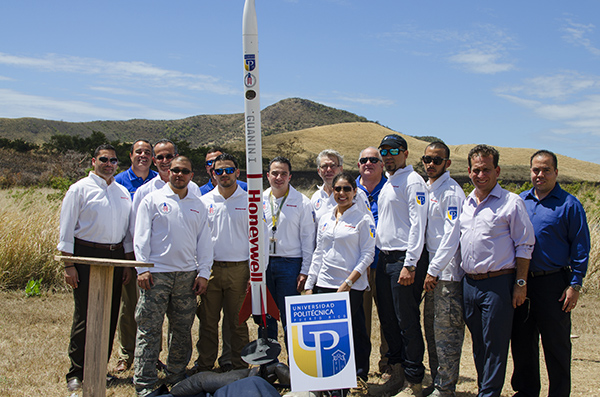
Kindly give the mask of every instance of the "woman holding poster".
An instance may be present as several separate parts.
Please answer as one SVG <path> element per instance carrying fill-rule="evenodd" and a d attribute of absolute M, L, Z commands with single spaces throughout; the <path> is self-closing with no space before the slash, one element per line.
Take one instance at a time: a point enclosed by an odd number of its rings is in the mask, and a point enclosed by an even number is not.
<path fill-rule="evenodd" d="M 340 173 L 333 180 L 333 194 L 337 205 L 327 214 L 321 217 L 317 230 L 317 241 L 305 287 L 307 293 L 328 293 L 349 291 L 356 367 L 358 377 L 366 382 L 369 370 L 370 342 L 366 329 L 363 305 L 363 291 L 369 287 L 366 271 L 373 260 L 375 247 L 375 226 L 372 216 L 360 210 L 353 200 L 357 190 L 356 182 L 352 176 L 346 173 Z"/>

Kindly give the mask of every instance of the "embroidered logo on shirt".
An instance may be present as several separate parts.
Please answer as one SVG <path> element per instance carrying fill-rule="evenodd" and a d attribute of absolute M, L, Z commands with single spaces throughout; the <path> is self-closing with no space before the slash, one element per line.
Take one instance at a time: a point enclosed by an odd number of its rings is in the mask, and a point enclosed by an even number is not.
<path fill-rule="evenodd" d="M 315 204 L 315 208 L 318 210 L 320 209 L 321 205 L 322 204 L 321 199 L 318 199 Z"/>
<path fill-rule="evenodd" d="M 423 192 L 417 192 L 416 195 L 416 200 L 419 205 L 424 205 L 425 201 L 425 193 Z"/>
<path fill-rule="evenodd" d="M 327 227 L 327 223 L 324 223 L 321 229 L 321 231 L 324 231 L 326 228 Z"/>
<path fill-rule="evenodd" d="M 447 215 L 449 220 L 454 220 L 456 219 L 458 215 L 458 211 L 456 206 L 449 206 L 448 209 Z"/>
<path fill-rule="evenodd" d="M 210 204 L 208 208 L 208 213 L 212 215 L 213 213 L 214 215 L 215 209 L 214 204 Z"/>
<path fill-rule="evenodd" d="M 370 225 L 370 234 L 371 238 L 375 238 L 376 232 L 376 230 L 374 225 Z"/>
<path fill-rule="evenodd" d="M 172 209 L 171 205 L 165 202 L 161 203 L 163 204 L 159 204 L 159 212 L 166 215 L 167 214 L 171 213 Z"/>

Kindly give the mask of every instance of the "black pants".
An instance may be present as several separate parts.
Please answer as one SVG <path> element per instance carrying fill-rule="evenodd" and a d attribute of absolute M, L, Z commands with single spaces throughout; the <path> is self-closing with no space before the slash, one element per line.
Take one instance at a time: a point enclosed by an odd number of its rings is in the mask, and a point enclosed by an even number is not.
<path fill-rule="evenodd" d="M 515 310 L 511 341 L 514 370 L 511 381 L 516 396 L 539 396 L 541 387 L 540 380 L 539 351 L 539 338 L 541 337 L 549 380 L 549 397 L 562 397 L 570 395 L 571 379 L 570 374 L 571 352 L 571 320 L 570 313 L 566 313 L 562 309 L 563 302 L 559 302 L 559 298 L 570 283 L 571 276 L 569 271 L 563 270 L 549 275 L 528 278 L 527 293 L 529 300 Z"/>
<path fill-rule="evenodd" d="M 360 291 L 352 289 L 349 292 L 351 311 L 354 351 L 357 376 L 366 381 L 368 377 L 370 361 L 371 344 L 366 330 L 365 319 L 363 304 L 363 295 L 364 291 Z M 326 288 L 315 286 L 314 293 L 335 293 L 337 289 Z"/>
<path fill-rule="evenodd" d="M 70 368 L 66 376 L 67 381 L 73 378 L 84 379 L 84 368 L 86 336 L 86 328 L 88 303 L 89 281 L 90 269 L 89 265 L 79 264 L 75 264 L 78 274 L 79 280 L 78 287 L 73 289 L 74 303 L 74 311 L 69 348 L 68 352 L 71 363 Z M 116 267 L 114 270 L 112 294 L 110 330 L 109 341 L 109 358 L 112 347 L 119 311 L 123 272 L 123 268 Z M 74 256 L 119 259 L 124 259 L 124 253 L 123 249 L 112 251 L 85 246 L 76 243 L 74 249 Z M 91 343 L 100 343 L 100 341 L 91 341 Z"/>

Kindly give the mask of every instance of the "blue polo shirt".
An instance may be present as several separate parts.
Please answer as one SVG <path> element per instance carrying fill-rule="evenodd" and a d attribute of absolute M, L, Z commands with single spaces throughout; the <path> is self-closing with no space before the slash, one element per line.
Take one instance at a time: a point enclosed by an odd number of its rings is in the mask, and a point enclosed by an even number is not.
<path fill-rule="evenodd" d="M 211 180 L 209 180 L 207 184 L 200 186 L 200 191 L 201 195 L 204 195 L 214 189 L 214 187 Z M 247 183 L 242 181 L 237 180 L 237 184 L 245 191 L 247 191 Z"/>
<path fill-rule="evenodd" d="M 383 176 L 377 186 L 373 190 L 372 192 L 368 192 L 366 188 L 360 183 L 360 174 L 356 179 L 357 187 L 365 192 L 369 201 L 370 208 L 375 221 L 376 227 L 378 220 L 378 198 L 382 188 L 388 179 Z M 370 266 L 370 268 L 375 269 L 377 265 L 378 257 L 380 251 L 376 246 L 375 253 L 373 262 Z"/>
<path fill-rule="evenodd" d="M 139 187 L 148 182 L 159 174 L 157 172 L 150 169 L 148 175 L 146 179 L 136 176 L 131 167 L 129 169 L 118 174 L 114 177 L 116 182 L 127 188 L 131 195 L 132 200 L 134 195 L 134 194 Z"/>
<path fill-rule="evenodd" d="M 533 188 L 520 194 L 525 203 L 527 211 L 534 228 L 536 241 L 529 268 L 530 271 L 549 271 L 568 266 L 572 268 L 572 275 L 571 284 L 581 285 L 587 270 L 590 247 L 590 236 L 585 211 L 577 198 L 563 190 L 557 183 L 551 192 L 540 201 L 536 197 Z"/>

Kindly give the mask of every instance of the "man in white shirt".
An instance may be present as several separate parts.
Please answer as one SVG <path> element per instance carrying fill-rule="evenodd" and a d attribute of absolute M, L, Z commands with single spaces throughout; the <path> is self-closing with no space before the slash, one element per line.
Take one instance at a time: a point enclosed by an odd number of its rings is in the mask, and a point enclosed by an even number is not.
<path fill-rule="evenodd" d="M 442 142 L 436 141 L 427 146 L 421 160 L 428 176 L 429 203 L 426 236 L 426 245 L 429 255 L 429 265 L 424 285 L 426 291 L 424 311 L 424 325 L 434 389 L 430 396 L 454 396 L 459 374 L 460 359 L 464 337 L 464 325 L 462 305 L 462 287 L 461 283 L 464 273 L 460 266 L 460 230 L 457 220 L 460 215 L 465 197 L 462 187 L 452 179 L 447 169 L 451 164 L 449 147 Z"/>
<path fill-rule="evenodd" d="M 126 239 L 131 207 L 131 198 L 127 189 L 114 181 L 113 175 L 117 168 L 118 161 L 114 147 L 105 143 L 97 148 L 92 159 L 92 170 L 88 177 L 82 179 L 70 187 L 63 200 L 60 218 L 60 239 L 57 247 L 63 256 L 73 256 L 121 259 L 125 258 L 125 252 L 130 253 L 133 249 L 130 237 Z M 75 304 L 69 349 L 71 365 L 66 377 L 68 390 L 73 392 L 81 389 L 84 373 L 84 358 L 86 339 L 86 329 L 89 283 L 89 265 L 65 262 L 65 282 L 72 287 Z M 127 283 L 131 274 L 130 269 L 115 268 L 113 277 L 112 302 L 110 320 L 109 357 L 118 317 L 121 291 L 121 282 Z"/>
<path fill-rule="evenodd" d="M 202 196 L 201 200 L 205 205 L 211 230 L 214 250 L 213 265 L 206 293 L 202 295 L 198 313 L 200 322 L 199 339 L 197 344 L 198 356 L 196 369 L 200 371 L 212 371 L 217 356 L 219 340 L 218 327 L 222 308 L 225 320 L 229 323 L 231 334 L 232 367 L 236 369 L 246 368 L 247 364 L 241 358 L 241 351 L 249 341 L 247 323 L 238 324 L 238 315 L 243 303 L 249 278 L 248 208 L 248 194 L 236 183 L 240 172 L 237 161 L 231 154 L 223 153 L 214 160 L 213 171 L 217 184 L 216 188 Z"/>
<path fill-rule="evenodd" d="M 313 207 L 309 199 L 290 185 L 291 175 L 291 163 L 287 158 L 279 156 L 270 161 L 267 177 L 270 187 L 263 194 L 263 202 L 264 214 L 269 232 L 269 263 L 266 274 L 267 286 L 277 305 L 280 312 L 280 317 L 286 333 L 285 297 L 297 295 L 303 290 L 310 265 L 315 245 L 315 227 Z M 277 321 L 270 317 L 267 322 L 268 337 L 277 340 Z"/>
<path fill-rule="evenodd" d="M 379 147 L 388 176 L 388 180 L 382 189 L 378 201 L 377 246 L 380 250 L 376 277 L 378 301 L 394 304 L 382 304 L 378 306 L 379 317 L 389 349 L 388 355 L 389 365 L 393 367 L 392 376 L 384 386 L 393 394 L 402 386 L 404 377 L 407 385 L 398 396 L 422 396 L 422 391 L 424 343 L 421 331 L 419 305 L 427 264 L 427 260 L 421 260 L 425 239 L 425 230 L 427 222 L 428 194 L 425 182 L 406 162 L 408 151 L 406 140 L 395 133 L 384 137 Z M 400 366 L 405 370 L 403 378 Z"/>
<path fill-rule="evenodd" d="M 335 150 L 331 149 L 325 149 L 318 154 L 316 161 L 318 174 L 323 179 L 323 185 L 318 187 L 318 190 L 311 196 L 311 202 L 314 208 L 315 216 L 315 225 L 318 225 L 320 217 L 332 210 L 337 204 L 334 199 L 332 183 L 334 178 L 343 171 L 343 156 Z M 361 211 L 365 213 L 370 213 L 369 201 L 364 191 L 359 189 L 354 199 Z"/>
<path fill-rule="evenodd" d="M 206 213 L 199 197 L 188 190 L 188 185 L 193 176 L 192 165 L 188 158 L 181 156 L 172 160 L 169 175 L 169 181 L 164 187 L 149 194 L 141 202 L 137 212 L 134 241 L 136 260 L 155 264 L 153 268 L 137 268 L 139 286 L 141 291 L 135 317 L 138 327 L 134 365 L 135 371 L 134 382 L 138 396 L 143 397 L 153 392 L 158 380 L 156 368 L 165 313 L 169 320 L 169 353 L 167 361 L 167 383 L 175 384 L 185 377 L 185 371 L 191 355 L 192 343 L 191 333 L 196 307 L 196 296 L 206 291 L 213 255 L 211 235 Z"/>

